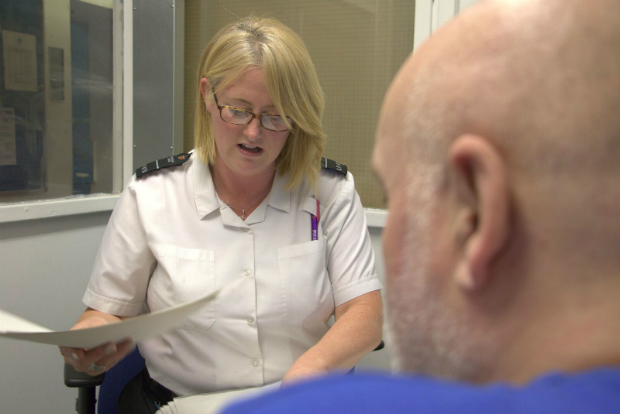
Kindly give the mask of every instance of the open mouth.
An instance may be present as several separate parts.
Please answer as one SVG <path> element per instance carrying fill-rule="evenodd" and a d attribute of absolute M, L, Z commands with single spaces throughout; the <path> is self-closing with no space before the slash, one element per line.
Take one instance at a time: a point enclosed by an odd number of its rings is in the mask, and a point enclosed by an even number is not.
<path fill-rule="evenodd" d="M 243 144 L 238 144 L 239 148 L 245 151 L 256 154 L 261 152 L 262 150 L 260 147 L 250 146 Z"/>

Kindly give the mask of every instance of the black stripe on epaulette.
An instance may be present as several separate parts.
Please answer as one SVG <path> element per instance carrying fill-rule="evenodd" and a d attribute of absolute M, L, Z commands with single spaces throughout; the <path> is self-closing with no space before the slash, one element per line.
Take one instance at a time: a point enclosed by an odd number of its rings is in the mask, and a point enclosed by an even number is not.
<path fill-rule="evenodd" d="M 335 171 L 340 173 L 346 176 L 347 172 L 347 166 L 336 162 L 330 159 L 328 159 L 324 157 L 321 158 L 321 163 L 322 169 L 326 169 Z"/>
<path fill-rule="evenodd" d="M 165 168 L 182 165 L 190 158 L 191 154 L 189 152 L 180 154 L 157 160 L 149 163 L 145 166 L 140 167 L 136 171 L 136 178 L 139 178 L 146 174 Z"/>

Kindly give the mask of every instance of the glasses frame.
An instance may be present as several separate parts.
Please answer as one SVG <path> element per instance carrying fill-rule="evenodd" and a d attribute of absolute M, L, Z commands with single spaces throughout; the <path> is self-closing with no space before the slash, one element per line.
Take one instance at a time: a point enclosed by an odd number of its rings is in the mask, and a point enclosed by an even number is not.
<path fill-rule="evenodd" d="M 266 129 L 273 132 L 285 132 L 290 131 L 290 127 L 283 130 L 275 130 L 268 127 L 264 125 L 263 121 L 263 117 L 278 117 L 283 118 L 278 115 L 272 115 L 266 114 L 258 115 L 248 110 L 227 105 L 220 105 L 217 98 L 216 94 L 213 90 L 213 94 L 216 105 L 218 107 L 220 114 L 220 118 L 225 122 L 234 125 L 240 126 L 244 126 L 250 124 L 254 118 L 258 118 L 261 126 Z M 241 111 L 250 114 L 252 117 L 245 124 L 241 124 L 235 123 L 225 120 L 222 114 L 222 109 L 225 108 L 232 109 L 236 111 Z M 286 116 L 286 118 L 292 126 L 292 120 Z"/>

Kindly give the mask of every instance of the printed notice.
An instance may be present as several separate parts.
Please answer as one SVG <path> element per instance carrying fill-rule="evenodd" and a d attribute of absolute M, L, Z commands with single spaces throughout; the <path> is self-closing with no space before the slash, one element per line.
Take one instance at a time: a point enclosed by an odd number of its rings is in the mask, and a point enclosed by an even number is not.
<path fill-rule="evenodd" d="M 16 149 L 15 116 L 13 108 L 0 108 L 0 166 L 7 165 L 13 165 L 17 164 Z"/>
<path fill-rule="evenodd" d="M 36 37 L 33 35 L 4 30 L 2 31 L 4 58 L 5 89 L 10 90 L 37 92 L 37 68 L 36 45 Z"/>

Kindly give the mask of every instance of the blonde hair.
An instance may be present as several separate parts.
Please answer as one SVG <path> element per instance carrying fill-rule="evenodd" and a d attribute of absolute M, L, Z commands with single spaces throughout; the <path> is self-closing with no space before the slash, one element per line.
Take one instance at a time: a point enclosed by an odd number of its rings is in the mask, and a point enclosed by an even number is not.
<path fill-rule="evenodd" d="M 216 154 L 211 118 L 207 111 L 202 97 L 200 85 L 202 78 L 206 78 L 211 86 L 208 99 L 213 99 L 212 95 L 227 87 L 248 69 L 258 67 L 263 69 L 267 91 L 281 117 L 289 117 L 293 122 L 287 141 L 276 161 L 277 170 L 280 175 L 290 174 L 286 189 L 292 190 L 300 186 L 306 176 L 315 189 L 321 168 L 320 162 L 326 139 L 321 125 L 324 107 L 324 95 L 319 83 L 317 74 L 306 47 L 298 35 L 275 19 L 254 17 L 248 17 L 223 27 L 207 45 L 202 55 L 197 76 L 194 130 L 195 149 L 198 157 L 204 162 L 213 164 Z"/>

